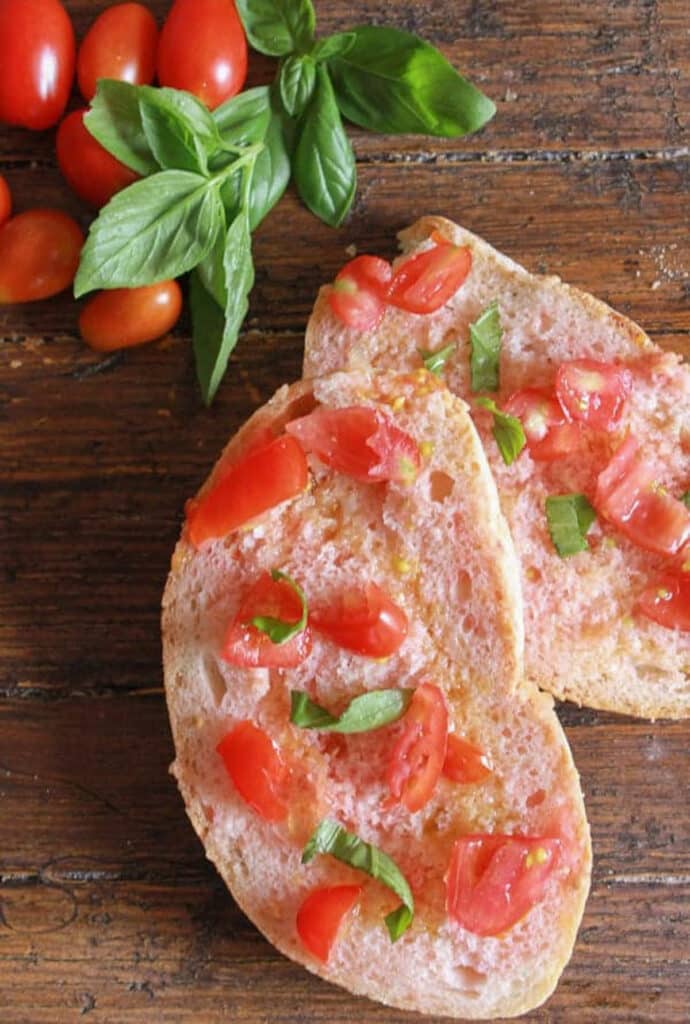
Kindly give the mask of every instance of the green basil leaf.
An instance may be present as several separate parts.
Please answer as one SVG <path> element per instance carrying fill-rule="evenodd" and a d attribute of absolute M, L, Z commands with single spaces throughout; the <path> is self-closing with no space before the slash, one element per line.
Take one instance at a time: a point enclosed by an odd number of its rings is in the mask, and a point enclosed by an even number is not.
<path fill-rule="evenodd" d="M 294 623 L 286 622 L 280 619 L 268 616 L 255 616 L 250 621 L 253 626 L 268 636 L 272 643 L 279 645 L 284 643 L 303 631 L 307 626 L 308 609 L 305 594 L 299 585 L 287 574 L 279 570 L 272 570 L 271 574 L 273 581 L 283 581 L 288 584 L 298 597 L 301 605 L 301 615 L 299 620 Z"/>
<path fill-rule="evenodd" d="M 257 143 L 264 140 L 271 114 L 270 86 L 260 86 L 242 92 L 228 100 L 213 111 L 212 116 L 224 142 L 238 147 Z"/>
<path fill-rule="evenodd" d="M 444 347 L 435 351 L 419 349 L 418 351 L 426 369 L 437 376 L 441 376 L 445 367 L 447 361 L 457 348 L 457 343 L 450 343 Z"/>
<path fill-rule="evenodd" d="M 189 279 L 189 299 L 192 324 L 192 339 L 195 356 L 197 376 L 205 405 L 210 405 L 222 375 L 214 372 L 223 348 L 225 328 L 225 319 L 223 309 L 204 286 L 198 267 L 191 272 Z M 227 359 L 222 366 L 227 365 Z"/>
<path fill-rule="evenodd" d="M 492 412 L 494 417 L 493 434 L 506 465 L 510 465 L 518 456 L 526 444 L 526 439 L 523 427 L 519 419 L 500 410 L 492 399 L 482 397 L 475 399 L 475 404 Z"/>
<path fill-rule="evenodd" d="M 680 500 L 690 509 L 690 489 L 681 496 Z"/>
<path fill-rule="evenodd" d="M 280 93 L 283 105 L 288 114 L 294 117 L 299 117 L 309 102 L 314 91 L 316 76 L 316 64 L 309 55 L 297 56 L 292 55 L 286 58 L 281 65 L 279 76 Z"/>
<path fill-rule="evenodd" d="M 480 129 L 495 113 L 494 103 L 459 74 L 438 50 L 414 35 L 397 29 L 371 25 L 355 28 L 356 41 L 346 53 L 330 59 L 329 64 L 338 104 L 343 115 L 356 124 L 379 133 L 415 133 L 449 137 L 461 136 Z"/>
<path fill-rule="evenodd" d="M 291 690 L 291 710 L 290 721 L 299 727 L 346 734 L 366 732 L 380 728 L 398 720 L 406 711 L 414 691 L 410 689 L 385 689 L 365 693 L 353 699 L 340 716 L 334 717 L 325 709 L 314 702 L 303 691 Z"/>
<path fill-rule="evenodd" d="M 410 927 L 414 914 L 414 900 L 408 882 L 392 858 L 375 846 L 364 841 L 355 834 L 346 830 L 337 822 L 330 819 L 323 819 L 314 832 L 304 848 L 302 855 L 302 863 L 307 864 L 319 853 L 330 854 L 338 860 L 364 872 L 390 889 L 402 900 L 402 906 L 388 914 L 385 919 L 391 940 L 395 942 Z"/>
<path fill-rule="evenodd" d="M 139 104 L 143 129 L 150 148 L 160 166 L 167 169 L 175 168 L 208 174 L 208 158 L 221 148 L 222 142 L 216 123 L 207 108 L 192 95 L 180 90 L 144 86 L 139 89 Z"/>
<path fill-rule="evenodd" d="M 292 169 L 298 191 L 303 201 L 312 212 L 330 226 L 336 227 L 342 222 L 349 210 L 356 190 L 356 170 L 354 156 L 336 104 L 330 79 L 325 65 L 319 64 L 316 73 L 316 87 L 311 101 L 302 118 Z"/>
<path fill-rule="evenodd" d="M 357 38 L 356 33 L 352 32 L 345 32 L 332 35 L 319 40 L 315 43 L 310 55 L 314 61 L 319 62 L 328 60 L 337 56 L 343 55 L 351 49 Z"/>
<path fill-rule="evenodd" d="M 236 5 L 249 41 L 254 49 L 269 56 L 280 57 L 296 51 L 304 51 L 309 49 L 313 40 L 315 24 L 315 12 L 311 0 L 236 0 Z"/>
<path fill-rule="evenodd" d="M 502 329 L 498 303 L 496 299 L 485 309 L 477 320 L 470 325 L 471 354 L 470 358 L 471 378 L 471 388 L 472 392 L 483 391 L 499 391 L 499 377 L 500 355 L 502 343 Z"/>
<path fill-rule="evenodd" d="M 224 215 L 217 187 L 202 176 L 185 171 L 166 170 L 139 181 L 116 194 L 102 210 L 91 226 L 74 283 L 75 298 L 96 288 L 136 287 L 179 276 L 195 267 L 212 248 Z"/>
<path fill-rule="evenodd" d="M 574 493 L 547 497 L 545 501 L 545 508 L 549 532 L 554 545 L 559 555 L 563 558 L 590 548 L 585 536 L 596 519 L 596 512 L 584 494 Z"/>
<path fill-rule="evenodd" d="M 139 87 L 122 81 L 103 79 L 98 82 L 97 91 L 85 116 L 84 122 L 89 132 L 105 149 L 128 167 L 141 175 L 145 176 L 159 170 L 159 166 L 153 156 L 144 132 L 139 106 Z"/>

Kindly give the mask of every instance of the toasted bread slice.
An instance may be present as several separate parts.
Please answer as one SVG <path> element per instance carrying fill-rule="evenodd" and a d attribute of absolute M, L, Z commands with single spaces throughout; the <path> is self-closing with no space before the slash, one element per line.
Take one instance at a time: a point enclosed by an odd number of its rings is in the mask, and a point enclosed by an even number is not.
<path fill-rule="evenodd" d="M 521 565 L 526 644 L 525 675 L 556 696 L 588 706 L 646 717 L 683 717 L 690 714 L 690 633 L 663 627 L 637 614 L 636 605 L 642 591 L 664 567 L 664 558 L 640 549 L 600 520 L 588 533 L 589 550 L 564 559 L 557 554 L 548 532 L 544 499 L 561 493 L 594 493 L 597 475 L 629 431 L 634 434 L 657 469 L 660 482 L 676 496 L 690 488 L 690 369 L 678 355 L 658 349 L 638 326 L 593 297 L 553 278 L 533 275 L 466 230 L 440 217 L 425 217 L 400 234 L 404 257 L 429 246 L 432 232 L 472 250 L 472 271 L 453 298 L 437 312 L 424 317 L 389 307 L 379 328 L 361 335 L 340 323 L 328 304 L 328 285 L 321 290 L 307 329 L 304 377 L 364 366 L 410 370 L 422 364 L 418 350 L 436 350 L 450 343 L 458 344 L 443 373 L 451 390 L 470 401 L 470 326 L 490 303 L 498 299 L 503 336 L 498 404 L 514 391 L 528 387 L 553 387 L 557 367 L 567 360 L 586 358 L 627 364 L 634 374 L 634 387 L 619 425 L 606 437 L 590 437 L 584 450 L 552 463 L 534 462 L 526 450 L 510 467 L 504 464 L 493 437 L 491 415 L 473 411 L 493 471 Z"/>
<path fill-rule="evenodd" d="M 251 526 L 193 548 L 185 530 L 175 552 L 163 602 L 165 686 L 176 751 L 173 769 L 194 827 L 239 905 L 275 946 L 323 978 L 390 1005 L 432 1014 L 479 1019 L 517 1015 L 541 1003 L 552 991 L 572 949 L 589 886 L 591 850 L 579 779 L 550 698 L 521 680 L 522 621 L 515 557 L 484 454 L 465 405 L 425 371 L 408 375 L 349 373 L 282 388 L 230 443 L 206 486 L 212 486 L 255 438 L 283 432 L 285 423 L 315 407 L 374 406 L 417 441 L 424 459 L 414 482 L 361 483 L 310 457 L 311 486 L 301 494 L 269 511 Z M 312 607 L 346 587 L 372 580 L 385 589 L 407 616 L 410 631 L 398 651 L 383 662 L 346 651 L 314 630 L 312 652 L 299 667 L 283 670 L 233 668 L 220 655 L 226 628 L 259 573 L 276 568 L 286 571 L 303 588 Z M 386 770 L 402 721 L 374 731 L 340 737 L 300 728 L 290 722 L 290 690 L 304 690 L 321 705 L 339 713 L 354 697 L 373 690 L 416 687 L 424 680 L 441 688 L 449 713 L 449 729 L 482 749 L 493 769 L 481 782 L 462 784 L 440 777 L 427 804 L 413 813 L 390 799 Z M 481 937 L 448 918 L 444 878 L 456 838 L 472 833 L 558 837 L 558 859 L 535 906 L 501 935 Z M 277 823 L 262 819 L 237 792 L 215 747 L 239 721 L 250 721 L 268 735 L 292 771 L 287 816 Z M 399 901 L 379 882 L 325 854 L 301 864 L 301 852 L 318 821 L 330 817 L 392 857 L 412 887 L 416 912 L 410 929 L 392 944 L 382 919 Z M 363 883 L 357 909 L 345 921 L 326 964 L 302 946 L 295 924 L 299 906 L 314 887 Z"/>

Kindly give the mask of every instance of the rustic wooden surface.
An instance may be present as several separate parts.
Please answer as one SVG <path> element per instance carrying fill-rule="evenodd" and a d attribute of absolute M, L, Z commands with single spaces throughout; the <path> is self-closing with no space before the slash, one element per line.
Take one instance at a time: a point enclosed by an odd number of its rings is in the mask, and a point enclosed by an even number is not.
<path fill-rule="evenodd" d="M 661 344 L 690 353 L 690 36 L 687 0 L 587 0 L 571 6 L 556 0 L 387 0 L 316 1 L 323 32 L 370 20 L 412 28 L 435 43 L 498 102 L 498 117 L 480 136 L 457 142 L 353 134 L 361 179 L 354 214 L 337 233 L 318 224 L 289 193 L 256 235 L 257 281 L 245 330 L 214 408 L 203 410 L 197 396 L 185 321 L 171 339 L 127 354 L 101 359 L 86 351 L 75 334 L 76 306 L 67 294 L 49 302 L 0 310 L 0 1019 L 7 1024 L 60 1024 L 85 1018 L 97 1024 L 248 1022 L 406 1024 L 416 1017 L 349 997 L 278 956 L 239 912 L 204 859 L 166 769 L 173 755 L 161 688 L 157 607 L 184 500 L 205 475 L 225 437 L 281 383 L 299 376 L 303 329 L 317 286 L 343 263 L 348 244 L 391 256 L 395 231 L 421 213 L 440 212 L 458 219 L 531 268 L 552 271 L 594 292 L 640 321 Z M 580 769 L 593 829 L 595 860 L 593 886 L 575 953 L 552 1000 L 525 1019 L 542 1024 L 679 1024 L 690 1021 L 690 723 L 645 723 L 562 706 L 560 710 Z M 0 169 L 11 185 L 18 211 L 45 202 L 73 211 L 86 226 L 88 215 L 62 183 L 54 162 L 53 133 L 0 129 Z M 67 2 L 80 35 L 104 2 Z M 250 81 L 266 81 L 271 62 L 255 58 Z M 161 19 L 167 3 L 150 4 Z"/>

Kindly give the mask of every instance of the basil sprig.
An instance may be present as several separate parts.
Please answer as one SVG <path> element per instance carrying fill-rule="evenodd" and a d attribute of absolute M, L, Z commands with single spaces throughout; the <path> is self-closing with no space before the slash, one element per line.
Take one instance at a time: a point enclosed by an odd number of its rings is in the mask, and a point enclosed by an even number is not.
<path fill-rule="evenodd" d="M 489 391 L 499 391 L 499 368 L 502 339 L 502 330 L 498 302 L 494 300 L 470 326 L 470 334 L 471 354 L 470 358 L 471 380 L 471 388 L 472 392 Z"/>
<path fill-rule="evenodd" d="M 475 400 L 475 404 L 493 413 L 493 425 L 492 432 L 506 465 L 511 465 L 526 445 L 526 438 L 522 424 L 518 418 L 506 413 L 499 409 L 494 400 L 487 397 L 480 397 Z"/>
<path fill-rule="evenodd" d="M 589 545 L 586 539 L 586 535 L 596 519 L 596 512 L 586 497 L 579 493 L 559 495 L 545 498 L 545 508 L 548 527 L 552 541 L 559 555 L 563 558 L 588 549 Z"/>
<path fill-rule="evenodd" d="M 302 728 L 347 734 L 373 731 L 396 721 L 405 713 L 414 691 L 410 689 L 384 689 L 365 693 L 353 699 L 340 716 L 333 716 L 324 708 L 314 702 L 302 691 L 292 690 L 290 722 Z"/>
<path fill-rule="evenodd" d="M 457 348 L 457 343 L 449 343 L 449 344 L 435 351 L 420 349 L 418 351 L 421 358 L 426 369 L 436 376 L 441 376 L 448 360 Z"/>
<path fill-rule="evenodd" d="M 289 585 L 299 599 L 301 607 L 301 616 L 297 622 L 292 623 L 270 616 L 255 616 L 250 621 L 251 625 L 268 636 L 272 643 L 279 645 L 283 644 L 304 630 L 307 624 L 308 611 L 306 598 L 304 592 L 294 580 L 287 574 L 275 569 L 271 571 L 271 578 L 276 582 L 282 581 Z"/>
<path fill-rule="evenodd" d="M 338 822 L 325 818 L 319 824 L 304 848 L 302 855 L 302 863 L 307 864 L 319 853 L 328 854 L 356 869 L 363 871 L 389 888 L 402 900 L 402 904 L 395 910 L 386 915 L 385 922 L 392 942 L 397 941 L 411 925 L 414 914 L 414 900 L 409 884 L 393 859 L 377 847 L 366 842 L 344 828 Z"/>

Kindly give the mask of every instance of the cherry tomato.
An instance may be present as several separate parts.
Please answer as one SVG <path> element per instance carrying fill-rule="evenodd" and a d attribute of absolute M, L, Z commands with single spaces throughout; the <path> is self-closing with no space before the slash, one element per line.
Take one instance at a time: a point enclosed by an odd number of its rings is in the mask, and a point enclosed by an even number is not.
<path fill-rule="evenodd" d="M 233 0 L 175 0 L 163 27 L 159 41 L 157 61 L 158 79 L 162 85 L 186 90 L 194 94 L 211 110 L 238 93 L 244 84 L 247 70 L 247 46 L 244 31 Z"/>
<path fill-rule="evenodd" d="M 75 40 L 72 24 L 60 0 L 0 0 L 0 121 L 36 130 L 46 129 L 58 122 L 65 108 L 70 92 L 74 75 L 75 55 Z"/>
<path fill-rule="evenodd" d="M 319 632 L 324 634 L 337 645 L 362 655 L 377 658 L 389 657 L 398 650 L 408 633 L 408 621 L 405 612 L 393 602 L 386 592 L 373 582 L 369 582 L 362 588 L 353 587 L 339 594 L 334 602 L 328 607 L 313 610 L 310 614 L 310 624 Z"/>
<path fill-rule="evenodd" d="M 643 592 L 637 604 L 637 611 L 646 617 L 667 628 L 690 633 L 690 572 L 676 573 L 666 572 L 655 579 Z"/>
<path fill-rule="evenodd" d="M 388 294 L 388 303 L 416 314 L 429 314 L 439 309 L 449 301 L 466 279 L 471 268 L 472 258 L 470 248 L 457 246 L 439 237 L 434 246 L 405 260 L 395 269 Z"/>
<path fill-rule="evenodd" d="M 305 450 L 313 453 L 324 463 L 337 471 L 364 482 L 394 481 L 401 483 L 411 483 L 416 478 L 421 462 L 418 446 L 412 437 L 396 426 L 390 418 L 381 411 L 363 406 L 353 406 L 337 409 L 319 407 L 308 415 L 292 421 L 286 427 L 287 432 L 297 438 Z"/>
<path fill-rule="evenodd" d="M 547 881 L 556 866 L 560 850 L 560 841 L 556 838 L 522 837 L 506 835 L 473 834 L 460 837 L 454 844 L 446 880 L 447 892 L 447 908 L 449 916 L 468 931 L 481 936 L 496 936 L 512 927 L 543 899 Z"/>
<path fill-rule="evenodd" d="M 79 327 L 82 338 L 95 351 L 108 352 L 149 342 L 161 337 L 170 331 L 179 318 L 182 307 L 182 292 L 176 281 L 170 280 L 147 286 L 129 289 L 124 288 L 102 291 L 87 301 L 79 316 Z"/>
<path fill-rule="evenodd" d="M 403 731 L 393 750 L 388 769 L 388 785 L 392 797 L 403 804 L 411 812 L 415 812 L 425 805 L 431 796 L 443 768 L 446 755 L 448 715 L 444 697 L 440 689 L 433 684 L 423 683 L 416 689 L 403 720 Z"/>
<path fill-rule="evenodd" d="M 35 209 L 19 214 L 0 227 L 0 305 L 40 300 L 55 295 L 70 285 L 76 273 L 84 240 L 83 232 L 72 218 L 60 211 L 51 209 Z"/>
<path fill-rule="evenodd" d="M 137 180 L 138 175 L 112 156 L 89 132 L 84 124 L 83 118 L 87 110 L 83 108 L 72 112 L 60 123 L 56 138 L 57 159 L 62 174 L 75 193 L 86 202 L 97 208 L 104 206 L 114 194 Z"/>
<path fill-rule="evenodd" d="M 628 368 L 585 358 L 564 363 L 559 368 L 556 378 L 556 396 L 562 407 L 573 420 L 583 422 L 595 429 L 610 430 L 619 422 L 626 400 L 633 389 L 633 376 Z"/>
<path fill-rule="evenodd" d="M 386 297 L 392 274 L 392 269 L 389 263 L 377 257 L 362 254 L 345 265 L 338 274 L 328 295 L 329 306 L 342 322 L 358 331 L 373 330 L 382 320 L 386 307 Z"/>
<path fill-rule="evenodd" d="M 279 751 L 265 732 L 249 721 L 242 721 L 220 741 L 216 749 L 222 758 L 231 781 L 244 801 L 266 821 L 277 822 L 284 820 L 288 810 L 288 793 L 289 771 Z"/>
<path fill-rule="evenodd" d="M 564 411 L 554 394 L 537 388 L 528 388 L 512 394 L 502 406 L 503 411 L 518 418 L 523 426 L 527 442 L 527 448 L 532 458 L 537 461 L 552 461 L 563 457 L 578 449 L 581 437 L 579 425 L 571 422 L 568 413 Z"/>
<path fill-rule="evenodd" d="M 220 475 L 219 479 L 203 496 L 188 503 L 187 516 L 187 532 L 190 542 L 197 547 L 206 540 L 223 536 L 286 500 L 294 497 L 306 488 L 309 478 L 307 462 L 302 448 L 294 438 L 283 435 L 263 447 L 253 449 L 243 458 Z"/>
<path fill-rule="evenodd" d="M 226 633 L 221 654 L 225 662 L 242 667 L 293 668 L 301 664 L 312 650 L 311 630 L 308 626 L 283 643 L 275 643 L 267 635 L 252 624 L 252 619 L 259 616 L 275 618 L 292 625 L 300 621 L 302 609 L 300 600 L 293 588 L 284 580 L 274 580 L 269 573 L 264 573 L 244 598 L 236 615 L 230 624 Z"/>
<path fill-rule="evenodd" d="M 85 100 L 90 101 L 96 93 L 97 80 L 101 78 L 115 79 L 133 84 L 151 84 L 155 74 L 158 33 L 155 19 L 149 10 L 139 3 L 122 3 L 109 7 L 98 16 L 90 27 L 80 46 L 77 59 L 77 75 L 79 88 Z"/>
<path fill-rule="evenodd" d="M 11 214 L 12 205 L 9 187 L 4 177 L 0 174 L 0 226 L 8 220 Z"/>
<path fill-rule="evenodd" d="M 448 735 L 446 757 L 443 765 L 442 774 L 452 781 L 465 784 L 474 783 L 481 781 L 491 774 L 492 770 L 486 756 L 481 749 L 456 735 L 452 733 Z"/>
<path fill-rule="evenodd" d="M 305 948 L 323 963 L 327 962 L 344 917 L 350 912 L 359 898 L 363 888 L 361 885 L 340 885 L 336 886 L 318 888 L 309 893 L 299 908 L 296 918 L 296 926 L 298 934 Z"/>

